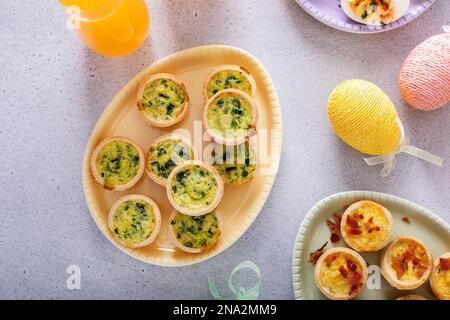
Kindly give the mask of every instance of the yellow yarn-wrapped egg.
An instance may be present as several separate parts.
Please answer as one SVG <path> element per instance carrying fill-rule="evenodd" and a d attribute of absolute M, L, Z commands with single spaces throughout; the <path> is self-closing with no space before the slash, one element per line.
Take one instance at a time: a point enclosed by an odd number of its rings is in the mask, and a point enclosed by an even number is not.
<path fill-rule="evenodd" d="M 397 150 L 402 139 L 402 134 L 399 125 L 397 112 L 393 104 L 386 94 L 378 87 L 372 83 L 367 81 L 354 79 L 342 82 L 333 90 L 329 98 L 328 105 L 328 116 L 334 130 L 339 137 L 349 145 L 363 153 L 371 155 L 384 155 L 393 152 Z"/>

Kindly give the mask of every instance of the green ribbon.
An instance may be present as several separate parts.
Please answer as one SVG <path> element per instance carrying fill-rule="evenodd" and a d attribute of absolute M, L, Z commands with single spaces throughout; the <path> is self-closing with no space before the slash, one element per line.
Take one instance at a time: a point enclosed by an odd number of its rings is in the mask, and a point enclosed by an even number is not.
<path fill-rule="evenodd" d="M 256 264 L 252 262 L 247 260 L 237 265 L 233 270 L 228 280 L 228 286 L 230 290 L 235 296 L 233 300 L 254 300 L 258 299 L 260 293 L 261 279 L 261 272 L 259 268 Z M 234 274 L 243 269 L 249 269 L 255 272 L 258 278 L 256 283 L 252 288 L 247 289 L 240 287 L 237 291 L 233 283 L 233 278 Z M 208 276 L 208 283 L 209 289 L 213 297 L 217 300 L 228 300 L 225 298 L 220 294 L 215 281 L 212 277 Z"/>

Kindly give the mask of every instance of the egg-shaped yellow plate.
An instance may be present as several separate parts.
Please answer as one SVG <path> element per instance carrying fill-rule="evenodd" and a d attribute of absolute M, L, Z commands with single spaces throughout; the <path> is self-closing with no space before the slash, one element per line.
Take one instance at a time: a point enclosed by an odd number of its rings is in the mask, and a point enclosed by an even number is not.
<path fill-rule="evenodd" d="M 219 254 L 234 243 L 248 228 L 256 218 L 263 206 L 270 192 L 278 169 L 282 143 L 282 121 L 278 97 L 275 88 L 269 75 L 261 63 L 252 55 L 238 48 L 214 45 L 188 49 L 171 55 L 156 62 L 139 73 L 119 91 L 104 111 L 93 130 L 86 148 L 83 169 L 83 185 L 86 201 L 95 222 L 106 237 L 117 247 L 134 258 L 153 264 L 165 266 L 178 266 L 194 264 Z M 196 254 L 188 253 L 178 249 L 171 241 L 167 222 L 173 209 L 168 201 L 165 188 L 155 183 L 145 175 L 140 180 L 133 188 L 122 192 L 110 192 L 97 183 L 92 175 L 89 160 L 96 145 L 107 136 L 123 136 L 131 139 L 147 150 L 155 139 L 165 134 L 182 131 L 190 135 L 197 154 L 201 155 L 205 147 L 211 143 L 206 139 L 194 139 L 201 123 L 204 104 L 203 83 L 212 69 L 229 64 L 242 66 L 252 74 L 256 84 L 255 100 L 258 106 L 259 115 L 258 124 L 258 135 L 251 139 L 257 142 L 256 151 L 260 159 L 252 182 L 238 186 L 226 186 L 223 198 L 218 207 L 222 217 L 222 235 L 218 243 L 209 251 Z M 119 198 L 128 194 L 142 194 L 154 199 L 161 211 L 162 226 L 159 235 L 149 246 L 133 249 L 123 247 L 113 239 L 107 226 L 108 212 L 112 204 Z M 176 75 L 186 86 L 190 100 L 190 106 L 186 116 L 180 123 L 168 128 L 155 128 L 145 124 L 136 105 L 136 97 L 140 82 L 148 75 L 162 72 Z"/>

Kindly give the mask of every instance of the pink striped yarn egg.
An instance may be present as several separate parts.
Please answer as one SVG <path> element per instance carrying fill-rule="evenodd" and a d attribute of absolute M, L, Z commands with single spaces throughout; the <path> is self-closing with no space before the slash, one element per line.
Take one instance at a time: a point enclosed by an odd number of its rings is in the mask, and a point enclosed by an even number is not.
<path fill-rule="evenodd" d="M 426 40 L 413 49 L 403 64 L 400 71 L 399 80 L 400 93 L 407 103 L 413 107 L 418 109 L 427 111 L 437 109 L 447 104 L 450 100 L 450 33 L 439 34 Z"/>

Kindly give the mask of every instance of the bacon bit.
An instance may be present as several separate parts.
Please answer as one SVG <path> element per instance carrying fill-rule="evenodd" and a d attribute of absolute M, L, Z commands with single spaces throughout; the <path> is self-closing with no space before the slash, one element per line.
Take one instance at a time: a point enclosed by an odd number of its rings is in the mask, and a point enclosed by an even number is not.
<path fill-rule="evenodd" d="M 342 214 L 338 213 L 333 213 L 333 216 L 334 222 L 332 221 L 327 219 L 326 222 L 329 229 L 331 233 L 330 240 L 333 244 L 338 242 L 339 240 L 340 242 L 340 235 L 339 237 L 340 231 L 340 227 L 342 216 Z"/>
<path fill-rule="evenodd" d="M 374 230 L 376 231 L 380 231 L 380 227 L 379 226 L 375 226 Z"/>
<path fill-rule="evenodd" d="M 404 223 L 411 224 L 411 223 L 408 217 L 404 216 L 403 218 L 402 216 L 402 220 Z"/>
<path fill-rule="evenodd" d="M 359 284 L 362 278 L 362 276 L 360 272 L 354 271 L 351 275 L 349 279 L 349 282 L 352 286 L 355 285 Z"/>
<path fill-rule="evenodd" d="M 356 264 L 351 260 L 349 258 L 346 262 L 347 266 L 351 271 L 355 271 L 357 268 Z"/>
<path fill-rule="evenodd" d="M 339 232 L 339 228 L 338 228 L 337 224 L 327 219 L 326 222 L 327 225 L 331 233 L 335 233 Z"/>
<path fill-rule="evenodd" d="M 439 263 L 442 271 L 443 270 L 450 270 L 450 258 L 439 258 Z"/>
<path fill-rule="evenodd" d="M 350 216 L 348 214 L 347 219 L 347 224 L 352 227 L 354 228 L 358 228 L 360 227 L 358 221 Z"/>
<path fill-rule="evenodd" d="M 358 229 L 351 229 L 350 232 L 350 234 L 357 235 L 358 235 L 362 233 L 362 231 Z"/>
<path fill-rule="evenodd" d="M 372 233 L 373 229 L 369 227 L 368 229 L 368 233 Z"/>
<path fill-rule="evenodd" d="M 311 253 L 310 253 L 308 262 L 311 263 L 316 264 L 321 255 L 324 253 L 324 249 L 328 243 L 328 240 L 321 248 Z"/>
<path fill-rule="evenodd" d="M 404 255 L 404 259 L 411 259 L 414 255 L 414 253 L 410 250 L 409 249 L 405 251 L 403 255 Z"/>
<path fill-rule="evenodd" d="M 339 230 L 340 228 L 342 217 L 342 213 L 333 213 L 333 217 L 338 228 Z"/>
<path fill-rule="evenodd" d="M 373 217 L 374 216 L 370 217 L 368 221 L 369 223 L 373 223 Z"/>
<path fill-rule="evenodd" d="M 350 291 L 349 290 L 349 295 L 351 295 L 357 292 L 361 286 L 361 284 L 354 284 L 356 285 L 352 285 Z"/>
<path fill-rule="evenodd" d="M 348 274 L 348 271 L 344 268 L 346 267 L 342 266 L 339 268 L 339 271 L 343 278 L 347 278 Z"/>
<path fill-rule="evenodd" d="M 414 264 L 415 266 L 419 264 L 420 263 L 420 259 L 415 256 L 413 256 L 412 259 L 413 266 Z"/>
<path fill-rule="evenodd" d="M 330 237 L 330 240 L 333 244 L 339 242 L 340 240 L 340 238 L 338 234 L 334 233 L 332 233 Z"/>

